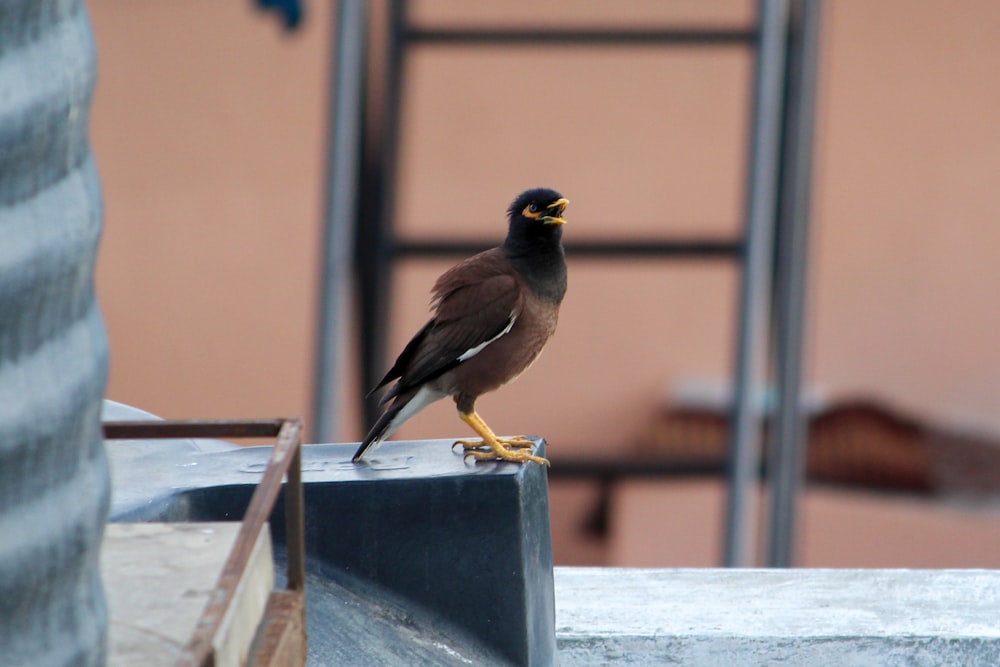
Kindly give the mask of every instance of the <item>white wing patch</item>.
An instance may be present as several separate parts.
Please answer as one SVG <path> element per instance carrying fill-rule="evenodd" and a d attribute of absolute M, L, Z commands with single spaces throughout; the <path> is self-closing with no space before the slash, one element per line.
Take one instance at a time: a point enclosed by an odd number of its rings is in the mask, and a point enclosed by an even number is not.
<path fill-rule="evenodd" d="M 384 433 L 377 443 L 380 444 L 385 439 L 389 437 L 408 420 L 413 416 L 432 403 L 445 397 L 447 394 L 432 389 L 425 385 L 421 387 L 413 398 L 404 405 L 400 411 L 392 420 Z"/>
<path fill-rule="evenodd" d="M 506 326 L 502 331 L 492 338 L 468 350 L 458 357 L 458 362 L 463 362 L 473 357 L 484 349 L 490 344 L 494 342 L 503 336 L 510 332 L 516 320 L 514 313 L 511 313 L 510 318 Z"/>

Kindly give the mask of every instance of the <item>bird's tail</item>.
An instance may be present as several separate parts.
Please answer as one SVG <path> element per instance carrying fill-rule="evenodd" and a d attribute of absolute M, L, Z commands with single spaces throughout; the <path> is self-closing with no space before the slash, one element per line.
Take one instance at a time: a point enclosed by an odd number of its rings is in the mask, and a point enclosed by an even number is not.
<path fill-rule="evenodd" d="M 404 405 L 397 399 L 390 407 L 383 412 L 366 436 L 352 458 L 353 463 L 360 462 L 368 451 L 379 444 L 390 434 L 389 430 L 393 420 L 398 414 Z"/>
<path fill-rule="evenodd" d="M 399 428 L 404 422 L 432 402 L 446 395 L 424 387 L 412 388 L 393 393 L 392 400 L 365 437 L 352 459 L 353 463 L 361 461 L 367 452 L 379 444 Z"/>

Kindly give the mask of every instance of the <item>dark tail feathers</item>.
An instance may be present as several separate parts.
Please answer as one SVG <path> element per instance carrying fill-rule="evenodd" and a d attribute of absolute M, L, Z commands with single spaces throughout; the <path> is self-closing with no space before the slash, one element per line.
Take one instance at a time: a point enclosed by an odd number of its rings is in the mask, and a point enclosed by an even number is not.
<path fill-rule="evenodd" d="M 356 463 L 361 461 L 368 450 L 382 441 L 386 436 L 393 421 L 398 414 L 412 399 L 417 392 L 414 388 L 400 394 L 395 384 L 382 398 L 379 404 L 385 404 L 389 399 L 393 399 L 391 403 L 383 412 L 370 430 L 351 460 Z"/>

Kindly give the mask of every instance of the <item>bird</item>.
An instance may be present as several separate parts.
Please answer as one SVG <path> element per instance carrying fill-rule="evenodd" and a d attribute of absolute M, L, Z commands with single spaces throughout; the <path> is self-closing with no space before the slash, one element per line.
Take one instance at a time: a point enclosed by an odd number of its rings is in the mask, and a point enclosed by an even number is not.
<path fill-rule="evenodd" d="M 524 436 L 499 438 L 475 410 L 477 397 L 507 384 L 532 365 L 555 330 L 560 306 L 567 290 L 567 270 L 562 240 L 563 216 L 569 201 L 552 188 L 531 188 L 518 195 L 507 209 L 508 231 L 502 244 L 461 261 L 440 276 L 432 288 L 431 317 L 405 346 L 396 361 L 368 396 L 388 386 L 380 401 L 382 412 L 351 459 L 356 463 L 423 408 L 445 397 L 453 397 L 460 418 L 479 436 L 479 440 L 457 440 L 452 447 L 463 446 L 465 459 L 480 461 L 498 460 L 550 466 L 548 459 L 531 453 L 532 441 Z"/>

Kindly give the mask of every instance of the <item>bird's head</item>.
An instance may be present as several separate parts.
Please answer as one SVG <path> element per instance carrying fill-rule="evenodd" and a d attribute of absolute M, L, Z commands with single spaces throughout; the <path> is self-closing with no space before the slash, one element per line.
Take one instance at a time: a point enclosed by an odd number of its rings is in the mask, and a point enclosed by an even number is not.
<path fill-rule="evenodd" d="M 562 216 L 569 202 L 558 192 L 545 188 L 535 188 L 524 192 L 515 199 L 508 209 L 509 225 L 508 234 L 503 246 L 508 256 L 523 256 L 549 252 L 561 248 L 562 227 L 566 221 Z"/>
<path fill-rule="evenodd" d="M 546 225 L 561 225 L 566 223 L 562 216 L 569 201 L 556 191 L 548 188 L 534 188 L 521 193 L 512 203 L 507 211 L 511 223 L 518 221 L 523 223 L 528 222 L 540 223 Z"/>
<path fill-rule="evenodd" d="M 515 270 L 534 292 L 552 304 L 559 305 L 566 291 L 566 268 L 565 255 L 562 243 L 562 231 L 566 221 L 562 216 L 569 202 L 558 192 L 545 188 L 536 188 L 525 191 L 514 200 L 508 209 L 509 223 L 508 233 L 501 248 Z"/>

